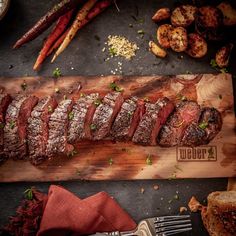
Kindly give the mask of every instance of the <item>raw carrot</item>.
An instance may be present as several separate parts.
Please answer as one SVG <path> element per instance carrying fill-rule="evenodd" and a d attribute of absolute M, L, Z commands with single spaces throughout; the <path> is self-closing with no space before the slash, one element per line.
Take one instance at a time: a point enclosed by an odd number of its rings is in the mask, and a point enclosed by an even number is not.
<path fill-rule="evenodd" d="M 85 2 L 85 0 L 63 0 L 57 4 L 42 17 L 40 19 L 35 25 L 18 40 L 13 47 L 14 49 L 19 47 L 28 42 L 34 39 L 38 36 L 44 31 L 48 28 L 49 28 L 51 24 L 55 21 L 61 16 L 65 14 L 67 12 L 74 8 L 79 4 Z"/>
<path fill-rule="evenodd" d="M 99 14 L 102 12 L 114 2 L 110 0 L 104 0 L 95 4 L 95 5 L 89 12 L 87 16 L 82 22 L 79 28 L 80 29 L 88 23 Z M 49 51 L 48 50 L 47 56 L 51 54 L 54 50 L 58 48 L 64 40 L 66 36 L 69 31 L 69 29 L 63 33 L 54 44 Z"/>
<path fill-rule="evenodd" d="M 42 49 L 41 50 L 33 68 L 35 70 L 39 69 L 40 66 L 43 62 L 47 56 L 47 54 L 49 50 L 52 45 L 64 31 L 66 27 L 71 19 L 74 10 L 71 10 L 64 15 L 59 18 L 57 23 L 53 30 L 48 37 L 45 42 Z"/>
<path fill-rule="evenodd" d="M 51 62 L 53 62 L 56 58 L 57 56 L 63 52 L 74 37 L 76 33 L 80 27 L 82 23 L 82 22 L 86 17 L 89 11 L 90 11 L 97 1 L 98 0 L 88 0 L 81 9 L 78 13 L 75 20 L 70 28 L 70 29 L 63 42 L 60 46 L 58 50 L 56 52 Z"/>

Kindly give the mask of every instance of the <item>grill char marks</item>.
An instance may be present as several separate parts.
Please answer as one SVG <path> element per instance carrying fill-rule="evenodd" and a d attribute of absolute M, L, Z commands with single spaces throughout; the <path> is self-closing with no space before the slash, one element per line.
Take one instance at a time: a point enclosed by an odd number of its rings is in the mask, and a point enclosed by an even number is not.
<path fill-rule="evenodd" d="M 113 93 L 108 93 L 104 98 L 101 104 L 96 108 L 90 129 L 91 131 L 92 139 L 96 140 L 100 140 L 108 136 L 113 122 L 120 109 L 123 102 L 124 101 L 122 96 L 121 93 L 117 92 L 111 92 Z"/>
<path fill-rule="evenodd" d="M 51 97 L 46 97 L 39 101 L 39 102 L 32 111 L 31 116 L 28 120 L 27 135 L 28 144 L 29 152 L 29 158 L 32 164 L 37 165 L 41 163 L 45 160 L 47 159 L 46 151 L 46 147 L 48 138 L 48 125 L 49 119 L 52 113 L 56 107 L 57 105 L 55 98 Z"/>
<path fill-rule="evenodd" d="M 73 106 L 73 101 L 69 99 L 64 99 L 66 100 L 61 101 L 50 117 L 48 124 L 49 130 L 48 142 L 47 145 L 46 152 L 49 157 L 51 157 L 58 154 L 69 154 L 67 153 L 73 150 L 73 146 L 68 144 L 67 141 L 67 133 L 69 120 L 68 118 Z"/>
<path fill-rule="evenodd" d="M 193 123 L 189 126 L 187 128 L 184 133 L 183 139 L 182 140 L 181 145 L 186 146 L 197 146 L 207 144 L 212 140 L 214 139 L 217 134 L 218 134 L 222 127 L 222 118 L 220 113 L 214 108 L 211 108 L 207 107 L 202 109 L 201 115 L 198 123 Z M 201 124 L 202 126 L 204 123 L 204 125 L 201 129 Z"/>
<path fill-rule="evenodd" d="M 158 134 L 162 126 L 166 121 L 168 117 L 173 110 L 174 106 L 172 102 L 170 102 L 168 98 L 163 98 L 158 100 L 155 104 L 147 103 L 146 104 L 145 103 L 146 111 L 141 120 L 134 134 L 133 138 L 133 142 L 145 145 L 156 145 L 157 143 L 156 139 L 157 139 Z"/>
<path fill-rule="evenodd" d="M 187 127 L 192 123 L 197 123 L 199 119 L 200 115 L 200 107 L 196 102 L 190 101 L 183 101 L 178 104 L 175 111 L 169 118 L 166 123 L 162 128 L 159 135 L 158 140 L 159 144 L 162 146 L 169 147 L 177 145 L 181 143 L 184 132 Z"/>
<path fill-rule="evenodd" d="M 4 142 L 3 137 L 4 139 L 4 133 L 5 117 L 8 106 L 11 102 L 12 100 L 10 95 L 6 94 L 0 94 L 0 164 L 2 164 L 7 158 L 3 151 L 4 147 Z"/>
<path fill-rule="evenodd" d="M 26 140 L 27 132 L 26 134 L 27 125 L 27 121 L 30 116 L 32 110 L 37 103 L 39 99 L 33 96 L 26 96 L 18 95 L 12 102 L 9 106 L 7 110 L 6 119 L 6 124 L 4 128 L 4 151 L 8 157 L 15 159 L 25 159 L 27 156 L 27 144 Z"/>
<path fill-rule="evenodd" d="M 121 107 L 121 109 L 116 118 L 113 125 L 111 131 L 111 137 L 117 140 L 128 140 L 132 137 L 135 130 L 138 124 L 140 117 L 140 113 L 141 109 L 137 102 L 139 102 L 138 101 L 137 97 L 132 97 L 126 100 L 125 100 Z"/>
<path fill-rule="evenodd" d="M 90 139 L 90 124 L 94 114 L 96 107 L 94 103 L 96 101 L 100 98 L 98 93 L 93 93 L 91 94 L 80 98 L 74 105 L 72 111 L 72 115 L 69 122 L 68 135 L 68 142 L 73 144 L 74 143 L 84 138 L 86 138 Z"/>

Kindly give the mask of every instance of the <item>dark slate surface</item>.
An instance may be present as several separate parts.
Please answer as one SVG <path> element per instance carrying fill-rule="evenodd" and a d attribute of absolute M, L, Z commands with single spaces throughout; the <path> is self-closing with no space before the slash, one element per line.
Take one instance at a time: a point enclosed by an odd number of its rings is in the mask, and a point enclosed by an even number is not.
<path fill-rule="evenodd" d="M 61 70 L 63 75 L 109 75 L 117 66 L 118 61 L 123 62 L 123 75 L 130 75 L 178 74 L 187 72 L 198 73 L 216 72 L 208 64 L 220 44 L 211 43 L 208 54 L 205 58 L 198 60 L 191 59 L 186 55 L 169 52 L 166 59 L 158 59 L 148 52 L 148 41 L 156 38 L 156 25 L 151 21 L 151 17 L 157 8 L 164 6 L 175 7 L 180 1 L 141 0 L 137 1 L 129 0 L 119 2 L 120 13 L 113 6 L 77 34 L 75 39 L 53 65 L 47 60 L 39 73 L 33 72 L 32 67 L 43 41 L 49 30 L 32 42 L 17 50 L 12 51 L 11 47 L 18 38 L 57 1 L 13 0 L 8 14 L 0 24 L 0 76 L 11 77 L 15 76 L 38 75 L 51 76 L 53 70 L 58 66 Z M 169 214 L 177 214 L 180 206 L 186 206 L 189 199 L 194 194 L 202 203 L 211 191 L 226 189 L 227 179 L 189 179 L 187 180 L 163 180 L 141 181 L 121 181 L 83 182 L 79 181 L 55 183 L 61 185 L 83 198 L 99 191 L 106 191 L 116 198 L 121 205 L 127 210 L 136 221 L 146 217 Z M 23 191 L 31 186 L 35 186 L 46 193 L 50 183 L 1 183 L 0 188 L 0 225 L 5 224 L 8 216 L 12 215 L 23 196 Z M 103 62 L 107 55 L 101 52 L 108 35 L 124 35 L 137 43 L 140 48 L 135 58 L 128 62 L 119 58 L 114 58 L 107 62 Z M 194 232 L 184 235 L 207 235 L 203 227 L 198 214 L 192 214 L 194 228 Z M 236 63 L 234 54 L 230 68 L 232 74 L 236 69 Z M 142 38 L 137 33 L 138 30 L 144 30 L 146 35 Z M 180 198 L 169 203 L 177 192 Z M 152 187 L 159 184 L 159 190 L 155 191 Z M 144 194 L 139 193 L 141 188 L 145 189 Z M 233 40 L 233 34 L 227 40 Z M 128 24 L 134 25 L 131 29 Z M 134 15 L 139 21 L 134 20 Z"/>

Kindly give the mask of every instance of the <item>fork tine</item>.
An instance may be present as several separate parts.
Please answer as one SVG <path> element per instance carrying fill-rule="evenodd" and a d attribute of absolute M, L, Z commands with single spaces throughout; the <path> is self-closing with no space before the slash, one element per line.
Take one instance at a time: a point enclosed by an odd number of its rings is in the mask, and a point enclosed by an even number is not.
<path fill-rule="evenodd" d="M 167 236 L 176 234 L 184 232 L 191 231 L 192 229 L 192 227 L 188 227 L 190 228 L 186 228 L 180 229 L 172 230 L 165 232 L 164 233 L 162 236 Z"/>
<path fill-rule="evenodd" d="M 191 221 L 189 220 L 175 220 L 173 221 L 168 221 L 164 222 L 166 221 L 155 223 L 154 222 L 155 228 L 156 228 L 168 226 L 182 224 L 191 223 Z"/>
<path fill-rule="evenodd" d="M 173 216 L 168 216 L 156 217 L 154 221 L 154 223 L 156 223 L 164 221 L 168 221 L 182 219 L 186 219 L 190 218 L 190 215 L 177 215 Z"/>
<path fill-rule="evenodd" d="M 192 226 L 191 223 L 187 224 L 173 225 L 165 227 L 161 227 L 156 229 L 156 233 L 169 231 L 170 230 L 176 229 L 187 228 Z"/>

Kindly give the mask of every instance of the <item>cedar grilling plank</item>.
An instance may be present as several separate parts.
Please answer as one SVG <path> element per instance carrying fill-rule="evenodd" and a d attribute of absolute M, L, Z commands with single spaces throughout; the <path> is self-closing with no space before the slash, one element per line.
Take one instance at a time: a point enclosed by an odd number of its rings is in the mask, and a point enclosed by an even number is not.
<path fill-rule="evenodd" d="M 4 134 L 5 118 L 6 112 L 8 107 L 12 100 L 11 96 L 7 94 L 0 94 L 0 164 L 2 164 L 7 158 L 3 151 L 4 149 Z"/>
<path fill-rule="evenodd" d="M 137 116 L 139 117 L 140 108 L 139 107 L 137 101 L 138 103 L 138 98 L 136 97 L 132 97 L 130 98 L 125 100 L 121 107 L 121 109 L 116 118 L 113 125 L 111 131 L 111 137 L 117 140 L 129 140 L 133 135 L 134 130 L 131 130 L 131 126 L 132 122 L 135 118 Z M 139 120 L 139 118 L 136 123 L 136 127 L 134 129 L 137 127 Z"/>
<path fill-rule="evenodd" d="M 197 123 L 199 119 L 200 115 L 201 112 L 200 107 L 196 102 L 192 101 L 181 101 L 177 106 L 175 111 L 168 119 L 166 123 L 162 128 L 159 134 L 158 138 L 158 142 L 160 146 L 167 147 L 175 146 L 181 143 L 183 135 L 185 130 L 191 123 L 195 122 Z"/>
<path fill-rule="evenodd" d="M 27 143 L 26 139 L 27 133 L 26 135 L 27 122 L 32 110 L 38 102 L 38 98 L 34 96 L 30 96 L 18 95 L 12 102 L 8 107 L 6 115 L 6 124 L 4 128 L 4 151 L 7 156 L 16 160 L 19 159 L 27 159 Z"/>
<path fill-rule="evenodd" d="M 141 120 L 134 134 L 133 139 L 132 139 L 134 143 L 136 143 L 144 145 L 157 145 L 156 140 L 159 132 L 162 126 L 166 121 L 168 117 L 172 112 L 174 108 L 174 106 L 172 102 L 167 98 L 163 98 L 158 100 L 155 104 L 147 103 L 145 105 L 146 111 Z"/>
<path fill-rule="evenodd" d="M 99 97 L 99 93 L 92 93 L 92 94 L 82 97 L 76 101 L 73 107 L 72 111 L 72 115 L 69 121 L 68 136 L 68 142 L 72 144 L 84 138 L 86 138 L 90 139 L 90 124 L 94 114 L 96 108 L 95 101 L 98 101 Z"/>
<path fill-rule="evenodd" d="M 67 135 L 69 120 L 69 115 L 72 109 L 73 105 L 73 101 L 69 99 L 64 99 L 66 100 L 61 101 L 50 117 L 48 125 L 49 129 L 49 133 L 46 151 L 46 154 L 50 157 L 59 154 L 59 155 L 66 154 L 73 150 L 73 146 L 68 144 L 67 139 Z"/>
<path fill-rule="evenodd" d="M 37 165 L 41 163 L 45 160 L 47 159 L 46 151 L 46 147 L 48 138 L 48 125 L 49 119 L 52 113 L 56 107 L 57 105 L 57 101 L 52 97 L 46 97 L 42 99 L 41 99 L 37 105 L 36 105 L 31 114 L 31 116 L 28 120 L 27 135 L 29 154 L 29 160 L 30 160 L 32 164 Z"/>
<path fill-rule="evenodd" d="M 111 92 L 106 95 L 103 100 L 101 104 L 96 108 L 90 128 L 93 141 L 94 140 L 100 140 L 107 137 L 109 135 L 111 127 L 116 116 L 120 110 L 121 106 L 124 100 L 120 92 Z"/>

